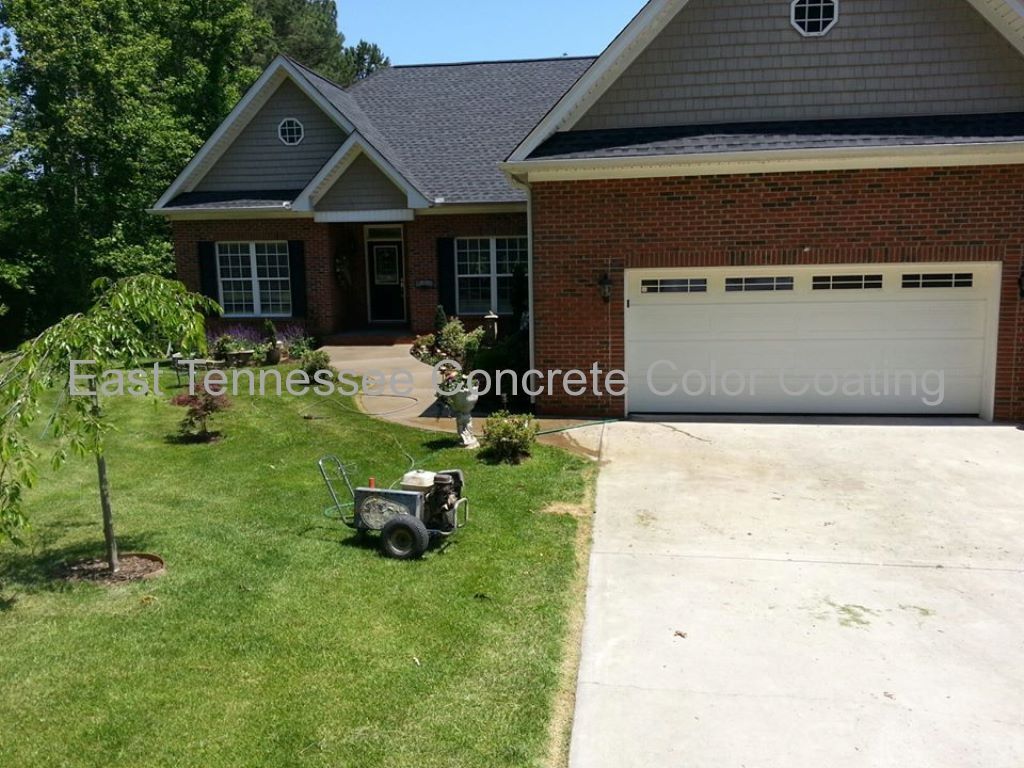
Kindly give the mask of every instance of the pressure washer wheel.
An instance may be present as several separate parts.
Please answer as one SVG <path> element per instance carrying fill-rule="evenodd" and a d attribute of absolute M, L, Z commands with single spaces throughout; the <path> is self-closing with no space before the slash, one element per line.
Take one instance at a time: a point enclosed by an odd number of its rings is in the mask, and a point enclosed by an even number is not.
<path fill-rule="evenodd" d="M 429 546 L 429 534 L 425 525 L 421 520 L 410 515 L 400 515 L 389 520 L 384 526 L 381 533 L 381 550 L 385 556 L 401 560 L 415 559 L 421 557 Z"/>

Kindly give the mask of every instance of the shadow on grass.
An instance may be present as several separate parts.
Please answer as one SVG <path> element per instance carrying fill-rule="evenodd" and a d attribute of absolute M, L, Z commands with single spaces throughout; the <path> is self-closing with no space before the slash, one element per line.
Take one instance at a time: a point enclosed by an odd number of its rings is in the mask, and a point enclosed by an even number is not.
<path fill-rule="evenodd" d="M 422 443 L 423 448 L 433 453 L 462 447 L 461 439 L 456 436 L 452 437 L 446 437 L 433 439 Z"/>
<path fill-rule="evenodd" d="M 0 564 L 0 579 L 12 585 L 16 584 L 26 589 L 62 592 L 70 586 L 62 577 L 66 565 L 80 561 L 105 557 L 105 551 L 102 537 L 98 535 L 96 540 L 55 548 L 39 545 L 14 549 L 5 554 Z M 122 553 L 146 551 L 145 540 L 139 537 L 118 537 L 118 547 Z"/>
<path fill-rule="evenodd" d="M 171 445 L 209 445 L 217 443 L 224 437 L 223 433 L 216 431 L 211 431 L 204 435 L 196 434 L 190 434 L 184 435 L 177 433 L 165 435 L 164 442 Z"/>

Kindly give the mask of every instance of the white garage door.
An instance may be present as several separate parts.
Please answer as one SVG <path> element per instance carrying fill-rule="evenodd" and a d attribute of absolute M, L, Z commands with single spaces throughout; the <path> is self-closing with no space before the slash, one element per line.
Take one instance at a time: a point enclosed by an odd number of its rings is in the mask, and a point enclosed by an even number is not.
<path fill-rule="evenodd" d="M 626 366 L 629 379 L 628 410 L 634 413 L 974 414 L 991 418 L 1001 264 L 995 263 L 926 264 L 627 270 Z"/>

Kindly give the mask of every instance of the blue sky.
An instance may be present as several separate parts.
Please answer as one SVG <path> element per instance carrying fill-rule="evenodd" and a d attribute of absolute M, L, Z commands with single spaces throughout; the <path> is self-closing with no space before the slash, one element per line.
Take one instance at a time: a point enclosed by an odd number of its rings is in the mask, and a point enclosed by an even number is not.
<path fill-rule="evenodd" d="M 378 44 L 395 64 L 406 64 L 543 57 L 569 55 L 595 55 L 601 52 L 643 6 L 646 0 L 445 0 L 436 3 L 422 0 L 338 0 L 339 26 L 350 45 L 362 38 Z"/>

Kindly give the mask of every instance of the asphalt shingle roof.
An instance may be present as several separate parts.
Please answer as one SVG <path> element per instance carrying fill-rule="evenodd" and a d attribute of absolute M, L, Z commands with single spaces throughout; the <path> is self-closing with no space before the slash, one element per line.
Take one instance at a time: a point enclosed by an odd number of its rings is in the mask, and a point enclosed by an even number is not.
<path fill-rule="evenodd" d="M 530 159 L 563 160 L 598 158 L 631 158 L 775 150 L 828 149 L 997 143 L 1024 141 L 1024 113 L 906 117 L 776 122 L 563 132 L 555 134 L 530 155 Z"/>
<path fill-rule="evenodd" d="M 558 59 L 392 67 L 378 72 L 345 91 L 387 141 L 390 151 L 381 150 L 430 200 L 442 197 L 446 203 L 487 203 L 525 200 L 525 194 L 511 185 L 498 166 L 593 62 L 594 58 L 562 58 Z"/>

